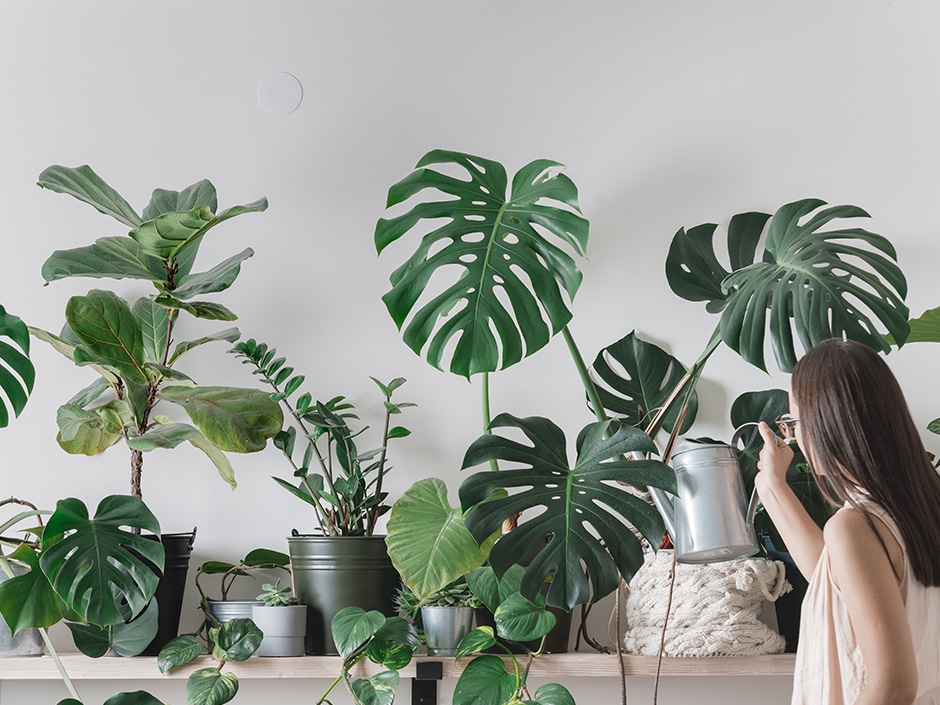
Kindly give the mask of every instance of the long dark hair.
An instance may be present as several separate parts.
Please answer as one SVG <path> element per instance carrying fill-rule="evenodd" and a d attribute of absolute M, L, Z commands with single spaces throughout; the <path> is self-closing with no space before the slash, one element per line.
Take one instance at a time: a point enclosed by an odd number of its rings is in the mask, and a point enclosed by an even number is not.
<path fill-rule="evenodd" d="M 930 462 L 897 380 L 882 357 L 866 345 L 852 341 L 827 340 L 811 348 L 792 370 L 791 389 L 799 410 L 802 435 L 807 442 L 810 463 L 825 488 L 860 511 L 871 525 L 871 517 L 858 497 L 865 496 L 884 509 L 898 527 L 916 579 L 927 586 L 940 586 L 940 477 Z"/>

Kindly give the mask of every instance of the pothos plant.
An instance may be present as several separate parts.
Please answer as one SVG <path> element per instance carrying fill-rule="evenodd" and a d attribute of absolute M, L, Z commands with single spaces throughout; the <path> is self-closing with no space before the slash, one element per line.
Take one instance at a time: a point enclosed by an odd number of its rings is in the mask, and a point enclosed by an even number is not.
<path fill-rule="evenodd" d="M 384 416 L 380 446 L 360 452 L 355 441 L 368 427 L 353 431 L 349 424 L 350 420 L 358 420 L 354 407 L 341 395 L 324 402 L 301 390 L 305 376 L 296 375 L 284 356 L 278 356 L 277 349 L 251 339 L 238 344 L 230 351 L 253 368 L 253 372 L 272 388 L 271 400 L 283 405 L 289 416 L 289 423 L 274 436 L 273 442 L 282 452 L 293 469 L 294 482 L 274 477 L 282 488 L 314 508 L 321 533 L 331 536 L 373 536 L 379 518 L 389 510 L 384 480 L 388 470 L 388 440 L 409 436 L 411 431 L 402 426 L 393 426 L 390 420 L 414 403 L 392 401 L 393 393 L 407 381 L 403 378 L 396 378 L 386 384 L 372 377 L 384 398 Z"/>
<path fill-rule="evenodd" d="M 57 411 L 58 444 L 69 453 L 96 455 L 123 439 L 130 450 L 131 494 L 140 498 L 143 454 L 157 448 L 173 448 L 187 441 L 207 454 L 224 480 L 235 487 L 234 471 L 224 452 L 255 452 L 264 448 L 267 440 L 280 430 L 283 418 L 279 406 L 260 390 L 225 386 L 200 386 L 175 367 L 185 353 L 208 342 L 234 341 L 240 336 L 236 328 L 226 328 L 191 340 L 175 341 L 182 317 L 228 322 L 237 318 L 228 308 L 201 297 L 228 289 L 239 275 L 241 263 L 254 253 L 249 248 L 204 271 L 194 271 L 195 259 L 205 236 L 214 227 L 239 215 L 266 210 L 267 199 L 219 211 L 215 187 L 206 179 L 179 191 L 156 189 L 141 214 L 88 166 L 73 168 L 52 165 L 39 176 L 40 187 L 70 195 L 120 222 L 126 233 L 97 239 L 92 245 L 54 252 L 41 268 L 47 283 L 67 277 L 144 280 L 154 286 L 154 294 L 129 302 L 111 291 L 95 289 L 70 299 L 66 305 L 65 324 L 59 336 L 34 327 L 29 330 L 79 366 L 92 368 L 101 377 L 75 395 Z M 161 401 L 181 406 L 193 424 L 182 423 L 157 412 Z"/>
<path fill-rule="evenodd" d="M 601 425 L 616 416 L 621 424 L 637 424 L 653 439 L 660 428 L 682 433 L 693 422 L 696 384 L 709 357 L 723 342 L 749 363 L 766 370 L 765 345 L 768 337 L 780 370 L 789 371 L 797 357 L 795 340 L 805 349 L 828 337 L 849 337 L 887 351 L 882 326 L 901 344 L 909 334 L 906 283 L 889 240 L 882 236 L 840 221 L 869 217 L 856 206 L 828 206 L 818 198 L 784 204 L 775 214 L 751 212 L 733 216 L 727 229 L 727 266 L 718 258 L 713 241 L 718 225 L 706 224 L 676 233 L 666 259 L 666 276 L 675 294 L 692 301 L 707 301 L 707 311 L 720 314 L 719 323 L 698 359 L 688 369 L 672 356 L 629 335 L 601 351 L 589 371 L 570 333 L 570 306 L 581 279 L 574 256 L 584 255 L 589 227 L 579 211 L 576 189 L 554 162 L 539 160 L 522 168 L 509 186 L 505 168 L 497 162 L 457 152 L 434 150 L 420 160 L 415 171 L 389 189 L 387 206 L 394 207 L 428 193 L 405 213 L 377 221 L 374 240 L 379 254 L 408 234 L 418 243 L 414 253 L 391 274 L 392 289 L 382 298 L 407 344 L 431 364 L 465 376 L 488 373 L 512 365 L 544 346 L 555 332 L 563 333 L 592 409 Z M 601 597 L 617 578 L 597 563 L 595 528 L 581 518 L 579 474 L 568 468 L 556 429 L 549 430 L 554 456 L 548 459 L 505 439 L 480 438 L 467 457 L 523 463 L 522 475 L 537 479 L 537 487 L 469 513 L 466 521 L 478 539 L 490 533 L 498 509 L 505 519 L 531 506 L 548 504 L 555 509 L 521 525 L 513 556 L 494 557 L 502 571 L 539 537 L 555 537 L 534 561 L 523 591 L 531 598 L 546 573 L 564 559 L 569 574 L 582 565 L 588 566 L 591 583 L 604 577 L 602 585 L 562 581 L 548 596 L 549 604 L 568 608 L 581 599 Z M 481 502 L 492 489 L 518 487 L 515 474 L 502 472 L 470 478 L 461 502 Z M 664 530 L 660 517 L 631 506 L 617 517 L 657 546 Z M 622 577 L 627 580 L 643 561 L 625 529 L 629 550 L 607 544 Z M 550 422 L 524 423 L 504 415 L 501 422 L 517 426 L 539 447 Z M 461 173 L 462 179 L 433 169 L 436 164 Z M 495 427 L 484 400 L 486 430 Z M 598 426 L 581 434 L 584 438 L 598 438 Z M 667 478 L 671 471 L 661 464 L 660 474 Z"/>

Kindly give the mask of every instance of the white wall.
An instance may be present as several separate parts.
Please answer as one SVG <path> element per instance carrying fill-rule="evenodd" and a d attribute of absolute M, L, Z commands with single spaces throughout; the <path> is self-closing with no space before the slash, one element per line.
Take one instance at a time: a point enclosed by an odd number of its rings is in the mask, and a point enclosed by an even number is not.
<path fill-rule="evenodd" d="M 36 176 L 49 164 L 89 164 L 140 209 L 154 187 L 181 188 L 203 177 L 217 185 L 222 207 L 268 196 L 271 209 L 230 222 L 209 235 L 201 260 L 210 265 L 248 246 L 256 249 L 233 289 L 217 298 L 237 313 L 243 335 L 268 340 L 290 358 L 318 397 L 346 394 L 367 410 L 375 399 L 368 376 L 409 378 L 399 395 L 420 405 L 404 418 L 416 435 L 394 448 L 393 493 L 428 474 L 444 476 L 456 490 L 463 450 L 479 432 L 479 385 L 434 370 L 403 345 L 379 297 L 410 246 L 376 257 L 371 237 L 388 189 L 430 148 L 450 148 L 502 161 L 512 173 L 534 158 L 565 162 L 593 227 L 583 285 L 574 305 L 573 333 L 586 357 L 633 329 L 666 346 L 688 364 L 699 354 L 716 322 L 700 305 L 682 301 L 668 290 L 662 266 L 675 230 L 809 197 L 862 206 L 873 215 L 869 227 L 893 240 L 910 284 L 908 302 L 914 314 L 937 305 L 936 266 L 940 253 L 932 209 L 940 183 L 940 103 L 936 88 L 940 6 L 930 2 L 556 1 L 182 1 L 0 0 L 2 243 L 0 302 L 34 325 L 58 331 L 66 299 L 97 282 L 67 279 L 43 288 L 40 267 L 52 250 L 80 246 L 119 231 L 110 220 L 73 200 L 35 187 Z M 236 558 L 255 546 L 281 547 L 290 528 L 311 529 L 312 516 L 267 477 L 286 470 L 275 450 L 232 459 L 241 487 L 231 493 L 198 450 L 150 453 L 145 462 L 144 495 L 169 532 L 199 526 L 195 563 L 209 557 Z M 93 459 L 68 456 L 55 445 L 55 408 L 92 379 L 37 341 L 34 352 L 39 376 L 31 403 L 16 425 L 0 434 L 1 492 L 45 504 L 72 494 L 92 503 L 127 486 L 127 455 L 122 446 Z M 564 427 L 571 441 L 590 416 L 564 343 L 560 340 L 493 380 L 493 411 L 548 416 Z M 741 391 L 787 385 L 785 375 L 766 376 L 723 349 L 710 362 L 703 382 L 700 433 L 729 437 L 728 405 Z M 934 349 L 922 344 L 889 356 L 921 425 L 939 416 Z M 272 71 L 290 71 L 302 81 L 306 98 L 298 111 L 280 118 L 266 114 L 255 101 L 258 82 Z M 251 385 L 252 379 L 221 345 L 194 352 L 184 369 L 202 383 Z M 578 684 L 600 702 L 617 698 L 617 685 Z M 727 679 L 728 702 L 753 694 L 743 680 Z M 774 702 L 788 699 L 786 678 L 767 681 Z M 129 297 L 147 293 L 136 284 L 104 282 Z M 194 337 L 212 327 L 197 321 Z"/>

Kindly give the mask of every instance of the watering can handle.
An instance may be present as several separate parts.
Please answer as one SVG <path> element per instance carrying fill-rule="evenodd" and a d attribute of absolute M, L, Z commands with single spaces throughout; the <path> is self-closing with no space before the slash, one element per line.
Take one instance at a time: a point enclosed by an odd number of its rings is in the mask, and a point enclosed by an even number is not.
<path fill-rule="evenodd" d="M 752 491 L 747 510 L 746 519 L 749 524 L 752 524 L 755 518 L 757 509 L 760 501 L 756 486 L 755 486 Z M 752 426 L 758 427 L 760 422 L 749 422 L 742 425 L 736 429 L 731 441 L 731 446 L 736 450 L 739 441 L 745 430 Z"/>

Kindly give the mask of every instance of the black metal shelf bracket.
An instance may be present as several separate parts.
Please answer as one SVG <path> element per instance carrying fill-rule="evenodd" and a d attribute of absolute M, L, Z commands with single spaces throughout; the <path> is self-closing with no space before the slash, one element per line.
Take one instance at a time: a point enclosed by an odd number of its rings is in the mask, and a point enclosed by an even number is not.
<path fill-rule="evenodd" d="M 416 663 L 416 671 L 415 676 L 412 680 L 412 705 L 437 705 L 437 682 L 443 679 L 443 661 L 421 661 Z"/>

